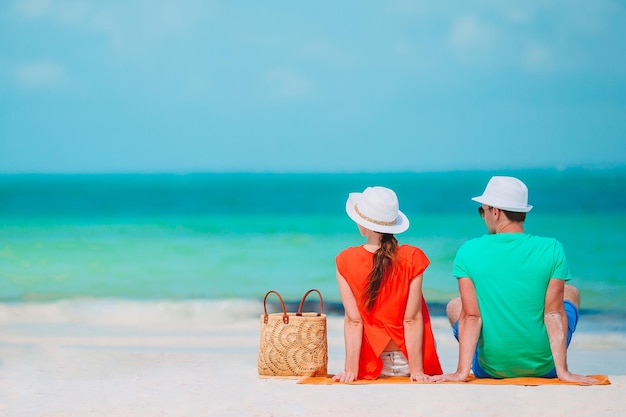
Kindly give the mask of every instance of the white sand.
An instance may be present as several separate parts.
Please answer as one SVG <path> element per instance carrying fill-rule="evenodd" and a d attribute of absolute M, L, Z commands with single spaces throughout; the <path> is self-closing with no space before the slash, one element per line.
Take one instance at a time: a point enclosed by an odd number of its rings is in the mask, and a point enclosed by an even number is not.
<path fill-rule="evenodd" d="M 360 416 L 595 416 L 626 416 L 626 337 L 622 334 L 576 334 L 570 350 L 570 370 L 587 374 L 608 374 L 612 382 L 611 386 L 492 386 L 460 384 L 333 386 L 298 385 L 295 380 L 277 380 L 259 379 L 257 375 L 258 319 L 249 317 L 231 318 L 226 312 L 203 315 L 204 310 L 193 305 L 166 306 L 151 310 L 150 315 L 129 313 L 127 318 L 115 316 L 121 311 L 133 312 L 133 304 L 128 304 L 114 312 L 92 306 L 86 315 L 84 306 L 61 316 L 50 313 L 55 306 L 37 310 L 0 306 L 0 416 L 20 417 L 43 416 L 150 416 L 302 416 L 323 415 Z M 456 365 L 456 344 L 444 318 L 434 318 L 434 327 L 444 371 L 452 371 Z M 330 316 L 329 321 L 329 372 L 341 371 L 343 363 L 342 317 Z"/>

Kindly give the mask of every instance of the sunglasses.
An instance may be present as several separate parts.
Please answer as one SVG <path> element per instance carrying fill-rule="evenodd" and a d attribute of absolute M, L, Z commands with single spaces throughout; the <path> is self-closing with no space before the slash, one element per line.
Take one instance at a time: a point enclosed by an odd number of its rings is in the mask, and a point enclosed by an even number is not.
<path fill-rule="evenodd" d="M 480 207 L 478 207 L 478 212 L 481 218 L 484 218 L 485 214 L 485 211 L 482 206 Z M 490 211 L 494 208 L 492 207 L 488 207 L 488 210 Z"/>

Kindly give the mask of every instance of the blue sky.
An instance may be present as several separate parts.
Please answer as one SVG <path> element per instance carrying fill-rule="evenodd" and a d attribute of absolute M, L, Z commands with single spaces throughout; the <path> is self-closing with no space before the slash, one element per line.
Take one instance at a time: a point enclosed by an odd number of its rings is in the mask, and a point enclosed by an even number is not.
<path fill-rule="evenodd" d="M 276 172 L 413 171 L 583 166 L 598 167 L 626 165 L 626 4 L 622 1 L 596 0 L 503 2 L 485 1 L 209 1 L 191 0 L 161 1 L 4 0 L 0 4 L 0 172 L 153 172 L 272 171 Z"/>

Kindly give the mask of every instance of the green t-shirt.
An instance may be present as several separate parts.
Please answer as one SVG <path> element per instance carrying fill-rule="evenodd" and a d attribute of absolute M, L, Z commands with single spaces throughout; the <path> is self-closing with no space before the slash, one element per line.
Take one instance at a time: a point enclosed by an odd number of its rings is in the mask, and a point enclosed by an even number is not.
<path fill-rule="evenodd" d="M 554 366 L 544 319 L 545 294 L 550 279 L 570 280 L 570 275 L 562 245 L 556 239 L 540 237 L 522 233 L 503 233 L 486 235 L 466 242 L 458 251 L 454 262 L 453 273 L 456 278 L 470 277 L 475 287 L 482 320 L 482 328 L 478 343 L 478 356 L 481 367 L 490 374 L 496 377 L 541 376 L 552 370 Z"/>

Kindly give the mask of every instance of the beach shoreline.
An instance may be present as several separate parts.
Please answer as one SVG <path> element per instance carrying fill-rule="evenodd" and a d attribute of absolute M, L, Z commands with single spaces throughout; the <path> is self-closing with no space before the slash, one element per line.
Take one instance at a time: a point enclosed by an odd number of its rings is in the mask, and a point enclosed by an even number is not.
<path fill-rule="evenodd" d="M 569 350 L 570 369 L 576 373 L 609 375 L 612 385 L 587 387 L 577 386 L 478 386 L 465 384 L 423 385 L 316 386 L 299 385 L 296 380 L 259 379 L 256 366 L 259 338 L 259 322 L 263 303 L 182 301 L 153 303 L 122 301 L 113 304 L 93 300 L 39 304 L 0 304 L 0 414 L 10 416 L 250 416 L 288 416 L 321 415 L 370 416 L 387 414 L 447 416 L 500 415 L 529 415 L 608 416 L 623 415 L 626 410 L 623 399 L 626 394 L 626 335 L 619 332 L 576 332 Z M 453 371 L 456 365 L 457 346 L 445 318 L 433 315 L 432 322 L 444 371 Z M 329 373 L 339 372 L 343 366 L 343 318 L 332 313 L 328 318 Z"/>

